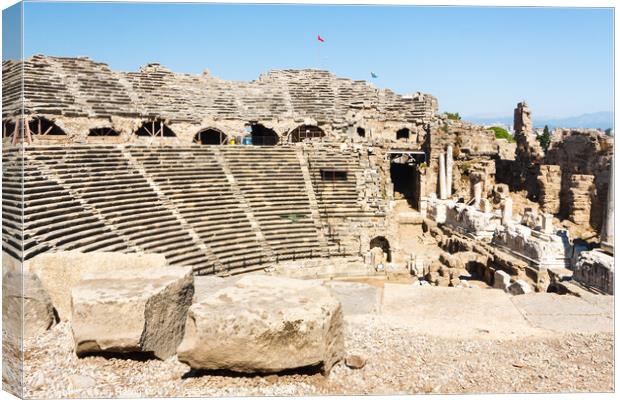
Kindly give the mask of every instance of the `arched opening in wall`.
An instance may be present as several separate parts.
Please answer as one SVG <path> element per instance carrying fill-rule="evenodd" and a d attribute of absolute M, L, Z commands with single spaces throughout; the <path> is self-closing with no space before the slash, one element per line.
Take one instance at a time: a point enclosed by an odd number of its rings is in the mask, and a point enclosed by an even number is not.
<path fill-rule="evenodd" d="M 28 122 L 28 127 L 30 131 L 31 135 L 44 136 L 64 136 L 67 134 L 53 122 L 43 117 L 35 117 Z"/>
<path fill-rule="evenodd" d="M 15 134 L 16 130 L 16 125 L 13 121 L 7 120 L 3 120 L 2 125 L 2 139 L 11 137 Z"/>
<path fill-rule="evenodd" d="M 303 141 L 304 139 L 308 139 L 321 138 L 325 136 L 325 134 L 323 130 L 317 126 L 313 125 L 302 125 L 292 130 L 289 134 L 289 139 L 291 143 L 297 143 Z"/>
<path fill-rule="evenodd" d="M 121 136 L 119 132 L 111 128 L 107 127 L 102 127 L 104 128 L 94 128 L 89 130 L 88 138 L 89 137 L 116 137 Z"/>
<path fill-rule="evenodd" d="M 262 146 L 274 146 L 278 143 L 279 139 L 277 133 L 273 130 L 265 127 L 264 125 L 255 123 L 250 126 L 251 130 L 252 144 Z"/>
<path fill-rule="evenodd" d="M 390 159 L 390 176 L 393 186 L 393 195 L 395 200 L 405 200 L 409 207 L 419 210 L 419 200 L 421 189 L 420 175 L 419 166 L 423 164 L 426 160 L 425 153 L 421 151 L 407 151 L 394 150 L 387 152 Z"/>
<path fill-rule="evenodd" d="M 391 253 L 389 241 L 383 236 L 377 236 L 370 241 L 370 249 L 372 249 L 376 247 L 381 248 L 385 254 L 385 255 L 387 262 L 391 262 Z"/>
<path fill-rule="evenodd" d="M 148 121 L 144 122 L 140 128 L 135 132 L 136 135 L 142 137 L 176 137 L 176 134 L 165 124 L 163 120 L 158 119 L 156 120 Z"/>
<path fill-rule="evenodd" d="M 198 144 L 205 145 L 218 145 L 225 144 L 227 140 L 227 135 L 221 131 L 213 128 L 209 128 L 199 131 L 195 136 L 193 142 Z"/>
<path fill-rule="evenodd" d="M 410 136 L 410 130 L 407 128 L 402 128 L 396 132 L 396 140 L 398 140 L 403 139 L 408 140 Z"/>
<path fill-rule="evenodd" d="M 357 127 L 357 135 L 360 137 L 365 137 L 366 135 L 366 133 L 365 129 L 361 127 Z"/>

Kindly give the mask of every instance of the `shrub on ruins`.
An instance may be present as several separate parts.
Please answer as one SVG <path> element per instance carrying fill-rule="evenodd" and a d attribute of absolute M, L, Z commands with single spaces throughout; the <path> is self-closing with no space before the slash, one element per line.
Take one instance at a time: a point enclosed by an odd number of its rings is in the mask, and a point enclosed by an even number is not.
<path fill-rule="evenodd" d="M 547 125 L 545 125 L 543 131 L 544 132 L 540 135 L 536 137 L 544 151 L 546 152 L 549 146 L 551 138 L 550 135 L 549 129 Z"/>
<path fill-rule="evenodd" d="M 514 143 L 515 141 L 514 137 L 506 130 L 503 128 L 496 126 L 495 126 L 488 128 L 494 132 L 496 138 L 501 139 L 506 139 L 509 143 Z"/>
<path fill-rule="evenodd" d="M 454 113 L 446 112 L 445 114 L 448 119 L 453 120 L 461 120 L 461 117 L 458 112 Z"/>

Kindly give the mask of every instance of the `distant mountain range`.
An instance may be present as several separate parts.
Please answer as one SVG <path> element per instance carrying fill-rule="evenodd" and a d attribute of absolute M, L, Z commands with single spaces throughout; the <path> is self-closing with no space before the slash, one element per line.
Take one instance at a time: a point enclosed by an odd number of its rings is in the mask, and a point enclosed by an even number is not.
<path fill-rule="evenodd" d="M 604 130 L 613 127 L 614 121 L 614 116 L 613 112 L 597 112 L 593 113 L 588 113 L 576 116 L 562 118 L 540 117 L 533 116 L 534 128 L 543 128 L 546 124 L 551 128 L 559 127 L 566 128 L 596 128 Z M 513 116 L 489 117 L 463 116 L 463 120 L 482 125 L 500 124 L 505 125 L 512 126 L 513 120 Z"/>

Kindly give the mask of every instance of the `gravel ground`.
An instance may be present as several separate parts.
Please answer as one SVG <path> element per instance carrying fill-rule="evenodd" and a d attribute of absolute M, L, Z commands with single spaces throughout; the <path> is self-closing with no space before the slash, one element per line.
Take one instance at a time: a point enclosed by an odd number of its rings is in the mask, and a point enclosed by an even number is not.
<path fill-rule="evenodd" d="M 229 374 L 198 374 L 173 358 L 166 360 L 135 360 L 94 357 L 79 359 L 74 355 L 71 331 L 68 323 L 60 324 L 41 336 L 25 341 L 25 397 L 30 398 L 89 397 L 233 396 L 272 396 L 349 394 L 475 393 L 613 391 L 613 335 L 608 333 L 521 337 L 516 340 L 503 340 L 481 337 L 465 339 L 451 339 L 412 334 L 402 327 L 376 316 L 370 317 L 363 323 L 347 321 L 345 330 L 347 354 L 360 354 L 368 360 L 364 369 L 352 370 L 341 363 L 335 366 L 327 378 L 318 373 L 257 376 L 237 376 Z"/>

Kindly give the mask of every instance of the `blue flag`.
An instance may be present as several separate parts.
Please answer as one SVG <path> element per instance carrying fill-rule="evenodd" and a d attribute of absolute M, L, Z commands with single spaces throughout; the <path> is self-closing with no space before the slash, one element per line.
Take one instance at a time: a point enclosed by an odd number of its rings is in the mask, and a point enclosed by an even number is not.
<path fill-rule="evenodd" d="M 378 76 L 373 72 L 371 72 L 372 79 L 373 78 L 378 78 Z"/>

